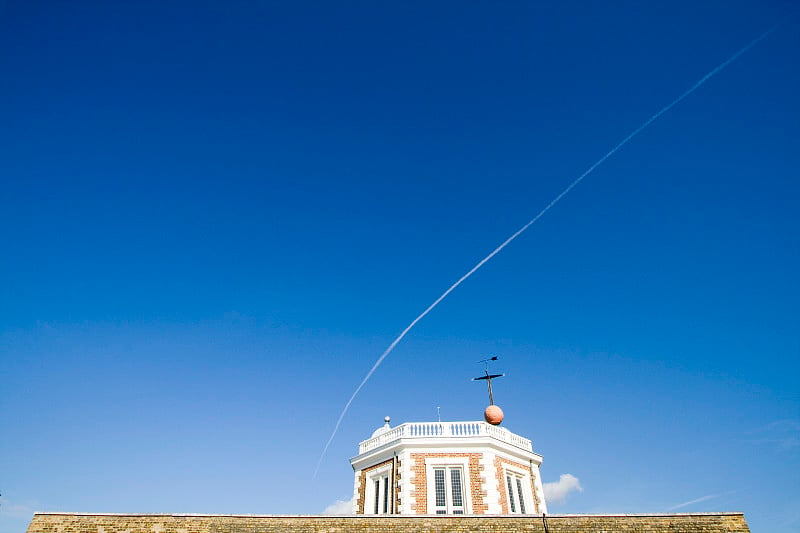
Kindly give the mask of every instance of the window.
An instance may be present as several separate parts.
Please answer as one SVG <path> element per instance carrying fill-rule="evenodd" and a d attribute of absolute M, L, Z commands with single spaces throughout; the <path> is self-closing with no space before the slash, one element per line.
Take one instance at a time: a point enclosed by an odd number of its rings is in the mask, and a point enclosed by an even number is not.
<path fill-rule="evenodd" d="M 388 514 L 389 510 L 389 481 L 388 476 L 377 478 L 374 479 L 374 501 L 373 514 Z"/>
<path fill-rule="evenodd" d="M 509 508 L 510 513 L 515 514 L 526 514 L 525 498 L 523 488 L 523 476 L 510 472 L 506 472 L 506 480 L 508 496 Z"/>
<path fill-rule="evenodd" d="M 465 514 L 465 508 L 463 490 L 463 481 L 462 468 L 458 466 L 443 467 L 433 467 L 434 481 L 435 505 L 434 510 L 436 514 Z"/>
<path fill-rule="evenodd" d="M 367 484 L 367 493 L 365 499 L 365 514 L 389 514 L 391 511 L 391 490 L 388 470 L 382 470 L 371 475 Z"/>
<path fill-rule="evenodd" d="M 469 472 L 470 465 L 468 457 L 427 457 L 425 461 L 427 486 L 427 512 L 432 514 L 447 515 L 457 514 L 462 515 L 472 513 L 469 487 L 467 483 L 466 473 Z"/>

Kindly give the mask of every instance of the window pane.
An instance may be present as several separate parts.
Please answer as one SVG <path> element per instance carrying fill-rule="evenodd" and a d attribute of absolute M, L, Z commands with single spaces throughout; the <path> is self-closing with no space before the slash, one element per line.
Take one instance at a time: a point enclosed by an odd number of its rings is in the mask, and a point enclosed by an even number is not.
<path fill-rule="evenodd" d="M 445 483 L 445 470 L 442 468 L 438 468 L 434 470 L 435 484 L 435 489 L 436 507 L 442 507 L 446 506 Z"/>
<path fill-rule="evenodd" d="M 516 513 L 516 507 L 514 493 L 511 476 L 507 476 L 508 498 L 509 498 L 510 510 L 511 513 Z"/>
<path fill-rule="evenodd" d="M 526 512 L 523 492 L 522 487 L 522 481 L 520 477 L 516 477 L 516 483 L 518 491 L 519 505 L 520 509 L 520 513 L 525 514 Z"/>
<path fill-rule="evenodd" d="M 374 514 L 379 514 L 380 489 L 380 480 L 376 479 L 374 483 Z"/>
<path fill-rule="evenodd" d="M 451 476 L 452 496 L 452 505 L 455 507 L 462 507 L 463 505 L 462 493 L 461 470 L 458 468 L 452 468 L 450 471 Z"/>
<path fill-rule="evenodd" d="M 382 479 L 384 479 L 384 488 L 383 509 L 383 513 L 386 514 L 388 513 L 389 491 L 389 487 L 388 484 L 389 480 L 388 476 Z"/>

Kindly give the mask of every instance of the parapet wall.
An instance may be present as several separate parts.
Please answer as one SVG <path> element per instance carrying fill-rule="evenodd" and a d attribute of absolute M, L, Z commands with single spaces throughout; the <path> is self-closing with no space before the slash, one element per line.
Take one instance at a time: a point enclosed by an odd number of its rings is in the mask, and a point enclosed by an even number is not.
<path fill-rule="evenodd" d="M 291 531 L 308 533 L 357 532 L 375 531 L 388 533 L 397 532 L 497 532 L 520 531 L 536 533 L 592 533 L 603 532 L 628 533 L 750 533 L 742 513 L 603 515 L 549 515 L 545 517 L 533 515 L 523 517 L 506 515 L 482 516 L 403 516 L 399 515 L 380 517 L 371 516 L 227 515 L 195 515 L 35 513 L 26 533 L 266 533 Z"/>

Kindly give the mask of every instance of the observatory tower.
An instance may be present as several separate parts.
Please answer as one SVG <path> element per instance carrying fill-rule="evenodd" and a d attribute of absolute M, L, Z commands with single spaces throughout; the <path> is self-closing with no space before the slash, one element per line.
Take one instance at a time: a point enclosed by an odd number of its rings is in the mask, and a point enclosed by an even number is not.
<path fill-rule="evenodd" d="M 398 514 L 404 515 L 519 514 L 542 514 L 547 512 L 539 470 L 543 457 L 533 452 L 531 441 L 499 426 L 503 419 L 503 411 L 493 403 L 491 380 L 502 375 L 490 375 L 487 368 L 486 375 L 476 379 L 487 380 L 491 402 L 484 414 L 485 421 L 441 422 L 410 422 L 391 428 L 389 416 L 370 438 L 359 443 L 359 454 L 350 460 L 355 473 L 353 513 L 373 515 Z"/>

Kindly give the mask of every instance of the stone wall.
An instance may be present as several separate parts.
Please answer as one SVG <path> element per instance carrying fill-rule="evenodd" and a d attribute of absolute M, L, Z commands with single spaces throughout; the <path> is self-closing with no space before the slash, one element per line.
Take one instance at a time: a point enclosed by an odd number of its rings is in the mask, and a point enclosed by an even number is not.
<path fill-rule="evenodd" d="M 266 533 L 291 531 L 312 533 L 357 531 L 393 532 L 496 532 L 521 531 L 539 533 L 750 533 L 742 513 L 663 514 L 633 515 L 548 515 L 545 520 L 540 516 L 407 516 L 341 516 L 239 515 L 136 515 L 36 513 L 26 533 Z"/>

